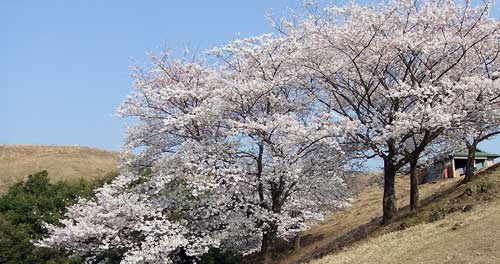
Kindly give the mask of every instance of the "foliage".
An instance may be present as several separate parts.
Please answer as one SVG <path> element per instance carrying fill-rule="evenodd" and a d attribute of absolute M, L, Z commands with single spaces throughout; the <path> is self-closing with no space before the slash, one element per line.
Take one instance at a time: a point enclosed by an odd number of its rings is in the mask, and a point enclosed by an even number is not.
<path fill-rule="evenodd" d="M 136 118 L 135 127 L 128 129 L 124 149 L 138 155 L 126 155 L 125 171 L 110 183 L 97 190 L 95 199 L 82 199 L 68 209 L 64 220 L 48 226 L 51 236 L 39 241 L 38 246 L 64 248 L 92 261 L 121 254 L 125 263 L 163 262 L 172 263 L 181 252 L 187 258 L 199 258 L 211 248 L 234 249 L 245 255 L 260 250 L 267 253 L 277 238 L 289 238 L 332 211 L 349 205 L 352 193 L 341 176 L 343 171 L 350 170 L 353 159 L 380 156 L 384 161 L 384 223 L 391 222 L 396 212 L 395 189 L 395 173 L 413 158 L 414 166 L 425 148 L 445 130 L 473 120 L 475 97 L 500 94 L 498 82 L 491 78 L 499 69 L 498 54 L 499 23 L 487 16 L 489 5 L 473 6 L 452 1 L 417 1 L 396 0 L 367 7 L 350 2 L 344 6 L 329 6 L 321 13 L 281 20 L 276 26 L 278 33 L 237 40 L 208 52 L 210 60 L 173 59 L 168 53 L 153 57 L 149 67 L 138 67 L 134 73 L 136 87 L 119 109 L 120 116 Z"/>
<path fill-rule="evenodd" d="M 20 182 L 11 187 L 6 195 L 0 198 L 0 252 L 2 252 L 0 259 L 0 263 L 79 263 L 79 258 L 68 258 L 66 253 L 60 250 L 45 248 L 37 248 L 31 242 L 31 240 L 40 238 L 48 233 L 44 223 L 56 223 L 65 212 L 65 208 L 73 203 L 80 197 L 90 197 L 94 194 L 92 190 L 95 186 L 111 179 L 114 176 L 111 174 L 96 183 L 90 183 L 83 180 L 73 183 L 60 182 L 56 183 L 50 183 L 47 171 L 42 171 L 28 176 L 25 182 Z"/>
<path fill-rule="evenodd" d="M 76 252 L 87 259 L 94 260 L 112 252 L 123 252 L 125 263 L 137 263 L 155 261 L 171 262 L 178 249 L 193 257 L 204 255 L 211 247 L 231 248 L 245 254 L 268 249 L 278 237 L 286 238 L 302 230 L 332 211 L 349 205 L 351 192 L 344 183 L 341 172 L 349 166 L 348 158 L 336 140 L 344 132 L 317 111 L 315 103 L 301 89 L 289 85 L 294 67 L 283 55 L 288 53 L 287 43 L 269 36 L 264 36 L 235 42 L 212 52 L 217 57 L 230 57 L 238 61 L 239 68 L 231 68 L 237 61 L 227 59 L 219 72 L 201 63 L 172 59 L 168 54 L 153 58 L 152 68 L 137 69 L 135 90 L 123 104 L 120 113 L 124 116 L 135 116 L 142 122 L 130 130 L 125 145 L 126 150 L 142 149 L 138 155 L 128 155 L 127 169 L 110 184 L 98 189 L 95 200 L 83 200 L 68 209 L 65 219 L 58 225 L 50 225 L 51 237 L 41 240 L 39 246 L 63 248 Z M 151 173 L 143 173 L 144 166 L 151 167 Z"/>
<path fill-rule="evenodd" d="M 236 252 L 229 250 L 223 251 L 219 249 L 213 248 L 206 253 L 201 257 L 200 262 L 200 263 L 205 264 L 236 264 L 241 263 L 241 256 Z"/>
<path fill-rule="evenodd" d="M 29 176 L 26 181 L 18 183 L 11 187 L 6 195 L 0 198 L 0 210 L 4 215 L 5 219 L 14 225 L 25 230 L 28 234 L 34 238 L 39 238 L 45 234 L 46 230 L 43 223 L 56 223 L 65 211 L 65 207 L 71 204 L 79 197 L 91 197 L 93 185 L 83 180 L 78 181 L 77 183 L 71 184 L 60 182 L 53 184 L 49 182 L 48 174 L 45 170 Z"/>
<path fill-rule="evenodd" d="M 22 230 L 17 228 L 11 224 L 0 214 L 0 252 L 3 252 L 0 255 L 0 263 L 28 263 L 27 255 L 26 251 L 32 251 L 32 246 L 29 240 L 29 236 Z"/>
<path fill-rule="evenodd" d="M 390 222 L 394 216 L 396 208 L 394 189 L 394 176 L 396 171 L 420 153 L 435 138 L 446 129 L 453 128 L 464 122 L 479 123 L 489 123 L 484 120 L 475 120 L 466 112 L 478 113 L 477 97 L 497 98 L 490 109 L 499 108 L 498 94 L 500 85 L 492 79 L 499 70 L 498 52 L 499 22 L 488 16 L 490 2 L 486 1 L 483 5 L 473 5 L 468 1 L 417 1 L 395 0 L 382 4 L 364 6 L 353 2 L 342 6 L 330 6 L 321 13 L 313 14 L 297 23 L 295 19 L 281 21 L 278 28 L 295 43 L 297 52 L 293 54 L 297 63 L 304 66 L 304 75 L 311 79 L 309 88 L 327 110 L 356 123 L 356 130 L 346 130 L 347 137 L 367 156 L 376 155 L 384 160 L 385 183 L 384 202 L 384 223 Z"/>
<path fill-rule="evenodd" d="M 11 224 L 3 215 L 0 215 L 0 263 L 11 264 L 21 264 L 44 263 L 62 264 L 79 263 L 81 261 L 77 258 L 68 258 L 60 251 L 55 249 L 39 248 L 35 247 L 31 242 L 30 235 L 23 229 Z"/>

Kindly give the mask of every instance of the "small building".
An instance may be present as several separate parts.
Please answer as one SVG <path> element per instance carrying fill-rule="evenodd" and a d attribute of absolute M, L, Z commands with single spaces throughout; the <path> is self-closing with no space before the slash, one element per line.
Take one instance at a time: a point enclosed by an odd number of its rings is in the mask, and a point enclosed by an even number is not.
<path fill-rule="evenodd" d="M 432 166 L 426 169 L 422 182 L 429 182 L 438 180 L 442 179 L 458 177 L 464 174 L 468 155 L 467 151 L 458 151 L 450 154 L 446 159 L 435 162 Z M 475 170 L 488 167 L 494 165 L 496 158 L 500 157 L 500 155 L 489 153 L 479 149 L 476 149 L 474 167 Z"/>

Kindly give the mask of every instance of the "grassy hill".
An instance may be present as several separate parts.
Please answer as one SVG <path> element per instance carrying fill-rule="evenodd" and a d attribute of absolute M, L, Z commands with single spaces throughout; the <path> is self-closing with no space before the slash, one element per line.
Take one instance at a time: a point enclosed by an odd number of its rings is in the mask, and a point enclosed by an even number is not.
<path fill-rule="evenodd" d="M 371 239 L 339 253 L 311 262 L 311 264 L 321 264 L 334 263 L 338 264 L 357 263 L 384 263 L 391 264 L 406 263 L 410 264 L 427 263 L 465 263 L 490 264 L 500 263 L 500 232 L 500 204 L 498 201 L 487 205 L 478 205 L 474 211 L 456 213 L 438 221 L 417 225 L 403 230 L 390 233 Z"/>
<path fill-rule="evenodd" d="M 68 181 L 77 180 L 81 178 L 89 179 L 93 179 L 101 177 L 117 169 L 118 161 L 118 156 L 116 152 L 101 150 L 95 148 L 74 146 L 55 146 L 33 145 L 0 145 L 0 195 L 5 193 L 9 186 L 23 179 L 28 175 L 43 170 L 47 170 L 51 179 L 57 181 Z"/>
<path fill-rule="evenodd" d="M 481 263 L 500 263 L 500 190 L 500 163 L 493 167 L 479 173 L 480 178 L 466 185 L 457 185 L 462 178 L 451 179 L 419 186 L 423 205 L 417 214 L 410 212 L 407 207 L 409 182 L 406 177 L 398 177 L 397 184 L 398 206 L 402 208 L 398 217 L 392 225 L 380 227 L 382 189 L 376 184 L 366 187 L 356 199 L 352 207 L 345 211 L 336 213 L 323 223 L 315 226 L 303 234 L 301 240 L 302 247 L 281 258 L 279 263 L 300 263 L 309 262 L 313 264 L 340 263 Z"/>
<path fill-rule="evenodd" d="M 500 186 L 500 163 L 478 173 L 479 178 L 466 185 L 458 185 L 463 178 L 456 178 L 420 185 L 420 194 L 422 205 L 418 214 L 408 211 L 409 179 L 400 175 L 396 180 L 399 214 L 394 223 L 386 226 L 380 226 L 382 207 L 381 200 L 383 192 L 380 182 L 380 176 L 371 175 L 362 181 L 367 182 L 349 209 L 331 215 L 326 221 L 316 225 L 302 234 L 300 240 L 301 248 L 293 251 L 283 253 L 277 262 L 282 264 L 303 263 L 309 262 L 313 264 L 340 263 L 350 264 L 359 263 L 416 263 L 500 263 Z M 85 147 L 20 145 L 0 145 L 0 194 L 4 193 L 10 185 L 37 171 L 47 170 L 52 180 L 74 181 L 80 178 L 95 179 L 117 169 L 117 153 Z"/>

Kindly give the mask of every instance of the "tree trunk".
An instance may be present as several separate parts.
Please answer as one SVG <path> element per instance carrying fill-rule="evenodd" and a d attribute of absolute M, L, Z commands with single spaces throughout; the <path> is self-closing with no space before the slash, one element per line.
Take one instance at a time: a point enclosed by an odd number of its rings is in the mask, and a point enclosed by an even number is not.
<path fill-rule="evenodd" d="M 300 234 L 296 234 L 296 235 L 293 240 L 293 249 L 296 253 L 297 252 L 299 251 L 301 246 L 300 243 L 300 238 L 301 238 Z"/>
<path fill-rule="evenodd" d="M 413 158 L 410 162 L 410 207 L 411 211 L 415 211 L 418 209 L 419 205 L 419 196 L 418 183 L 419 185 L 418 178 L 418 173 L 417 168 L 418 158 Z"/>
<path fill-rule="evenodd" d="M 477 143 L 475 142 L 472 144 L 467 146 L 468 151 L 468 155 L 466 164 L 465 173 L 465 177 L 463 181 L 463 183 L 467 183 L 471 181 L 475 178 L 474 172 L 475 154 L 477 146 Z"/>
<path fill-rule="evenodd" d="M 270 227 L 266 229 L 263 233 L 261 251 L 264 261 L 265 264 L 273 263 L 272 262 L 272 246 L 276 240 L 277 236 L 277 226 L 275 225 L 271 225 Z"/>
<path fill-rule="evenodd" d="M 396 214 L 396 206 L 395 185 L 396 167 L 393 160 L 393 156 L 390 155 L 384 159 L 384 185 L 383 208 L 383 219 L 382 224 L 385 225 L 391 223 Z"/>

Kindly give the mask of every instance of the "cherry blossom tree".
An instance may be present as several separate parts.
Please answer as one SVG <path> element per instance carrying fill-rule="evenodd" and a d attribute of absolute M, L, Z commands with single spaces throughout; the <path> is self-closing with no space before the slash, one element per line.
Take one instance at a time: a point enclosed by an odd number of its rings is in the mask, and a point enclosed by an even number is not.
<path fill-rule="evenodd" d="M 69 209 L 65 219 L 59 225 L 49 226 L 50 236 L 37 243 L 41 246 L 64 248 L 93 262 L 115 258 L 125 263 L 161 262 L 170 263 L 180 256 L 195 259 L 213 247 L 234 249 L 246 254 L 261 250 L 268 258 L 272 244 L 279 238 L 287 239 L 322 218 L 324 214 L 349 205 L 351 193 L 342 178 L 355 158 L 379 156 L 384 160 L 383 224 L 391 222 L 396 213 L 395 173 L 409 162 L 413 169 L 427 147 L 443 132 L 467 128 L 474 124 L 479 139 L 498 127 L 498 82 L 494 77 L 498 69 L 499 39 L 499 22 L 488 17 L 488 5 L 472 7 L 468 1 L 464 5 L 451 1 L 400 1 L 372 6 L 363 6 L 352 3 L 342 6 L 329 6 L 323 14 L 281 21 L 277 34 L 240 39 L 208 52 L 210 64 L 203 59 L 176 59 L 167 53 L 152 57 L 152 65 L 135 69 L 135 88 L 119 109 L 120 116 L 132 118 L 124 146 L 123 173 L 112 183 L 98 190 L 95 199 L 83 200 Z M 488 104 L 488 111 L 477 110 L 478 102 Z M 413 191 L 413 200 L 418 201 L 418 189 Z"/>
<path fill-rule="evenodd" d="M 473 78 L 463 78 L 462 85 L 461 100 L 457 100 L 458 108 L 464 111 L 459 122 L 453 127 L 448 132 L 450 138 L 455 141 L 461 140 L 466 147 L 468 154 L 465 172 L 464 184 L 474 179 L 474 170 L 475 154 L 478 144 L 495 136 L 500 134 L 500 82 L 499 77 L 500 62 L 492 60 L 491 63 L 485 64 L 486 76 Z M 469 89 L 472 85 L 477 89 Z M 484 61 L 491 61 L 490 57 Z"/>
<path fill-rule="evenodd" d="M 97 190 L 95 199 L 82 199 L 76 204 L 68 208 L 65 219 L 61 220 L 60 225 L 47 225 L 51 236 L 38 242 L 37 246 L 62 248 L 82 256 L 89 262 L 100 263 L 104 261 L 123 259 L 124 263 L 138 263 L 155 262 L 170 263 L 175 256 L 175 250 L 185 249 L 188 255 L 194 256 L 206 252 L 208 246 L 217 245 L 218 241 L 204 234 L 196 234 L 189 230 L 181 224 L 167 219 L 157 206 L 151 203 L 146 195 L 131 188 L 131 181 L 136 177 L 128 173 L 123 173 L 115 179 L 112 183 Z"/>
<path fill-rule="evenodd" d="M 274 38 L 268 35 L 234 42 L 222 48 L 212 50 L 211 53 L 221 59 L 229 89 L 225 93 L 225 100 L 228 104 L 232 135 L 245 143 L 240 149 L 241 154 L 239 158 L 248 168 L 249 184 L 256 184 L 254 192 L 259 195 L 254 203 L 258 205 L 262 215 L 256 219 L 256 225 L 261 227 L 263 233 L 261 249 L 266 253 L 277 236 L 282 236 L 291 230 L 300 230 L 305 221 L 292 219 L 308 217 L 316 218 L 318 208 L 337 208 L 342 206 L 347 190 L 341 183 L 341 179 L 334 175 L 347 167 L 347 155 L 341 152 L 337 139 L 341 132 L 337 126 L 333 126 L 318 110 L 314 102 L 299 85 L 302 81 L 296 76 L 297 68 L 287 55 L 294 52 L 286 40 Z M 285 222 L 278 217 L 283 214 L 292 217 Z"/>
<path fill-rule="evenodd" d="M 394 181 L 396 171 L 412 159 L 418 159 L 418 152 L 462 114 L 459 107 L 450 107 L 456 98 L 455 89 L 461 90 L 461 80 L 466 77 L 484 76 L 484 57 L 491 64 L 497 63 L 499 23 L 488 16 L 489 2 L 481 6 L 472 6 L 468 1 L 462 4 L 454 1 L 391 1 L 387 4 L 364 6 L 353 3 L 342 6 L 329 6 L 323 14 L 311 16 L 301 20 L 283 20 L 278 29 L 296 45 L 299 52 L 294 53 L 296 63 L 306 69 L 311 84 L 309 90 L 326 109 L 351 122 L 357 122 L 358 129 L 347 134 L 352 142 L 365 146 L 367 156 L 376 155 L 384 159 L 384 174 L 383 223 L 390 223 L 396 212 Z M 415 145 L 412 151 L 403 151 L 415 134 L 421 134 L 422 141 Z M 467 89 L 478 89 L 475 83 L 467 83 Z"/>
<path fill-rule="evenodd" d="M 290 238 L 330 211 L 349 205 L 351 190 L 344 184 L 342 171 L 349 166 L 348 157 L 337 142 L 342 131 L 318 110 L 314 101 L 295 85 L 294 66 L 285 54 L 292 52 L 287 41 L 267 35 L 236 41 L 209 52 L 220 61 L 217 65 L 209 66 L 201 61 L 194 61 L 174 59 L 169 55 L 153 56 L 153 66 L 145 68 L 138 68 L 135 73 L 135 90 L 125 101 L 119 111 L 122 116 L 136 118 L 129 130 L 124 148 L 126 153 L 138 150 L 137 154 L 129 154 L 123 165 L 125 172 L 110 185 L 98 190 L 96 200 L 83 200 L 68 210 L 67 219 L 57 226 L 49 226 L 51 236 L 40 242 L 42 246 L 63 247 L 92 261 L 114 256 L 126 263 L 138 263 L 152 261 L 169 262 L 181 253 L 191 257 L 202 255 L 211 247 L 231 248 L 246 254 L 261 250 L 269 257 L 271 247 L 277 238 Z"/>

